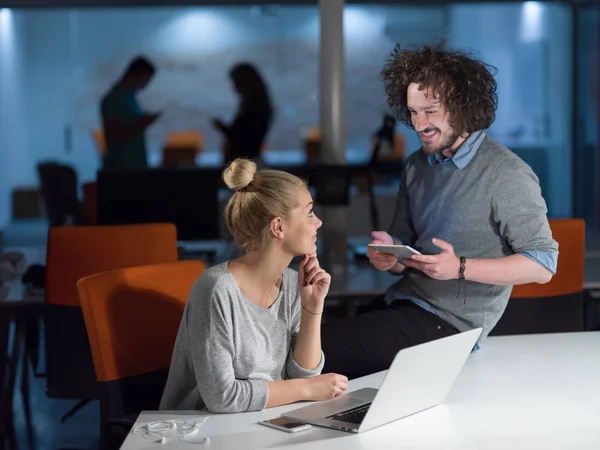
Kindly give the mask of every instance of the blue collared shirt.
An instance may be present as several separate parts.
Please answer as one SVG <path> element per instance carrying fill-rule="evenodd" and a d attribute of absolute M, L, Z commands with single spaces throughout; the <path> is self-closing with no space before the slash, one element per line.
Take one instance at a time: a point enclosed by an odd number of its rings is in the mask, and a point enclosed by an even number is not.
<path fill-rule="evenodd" d="M 429 165 L 434 166 L 439 163 L 446 164 L 452 163 L 459 169 L 464 169 L 470 162 L 483 142 L 486 136 L 485 131 L 481 130 L 471 134 L 459 148 L 457 152 L 452 157 L 446 158 L 440 154 L 428 155 Z"/>

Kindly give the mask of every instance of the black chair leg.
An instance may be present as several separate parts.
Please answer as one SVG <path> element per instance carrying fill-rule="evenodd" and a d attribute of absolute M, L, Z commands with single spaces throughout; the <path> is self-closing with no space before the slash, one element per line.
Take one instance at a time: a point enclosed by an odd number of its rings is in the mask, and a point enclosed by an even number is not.
<path fill-rule="evenodd" d="M 78 411 L 91 401 L 90 399 L 84 399 L 80 401 L 76 404 L 76 405 L 63 415 L 61 419 L 61 423 L 63 423 L 78 412 Z"/>
<path fill-rule="evenodd" d="M 0 387 L 2 391 L 0 394 L 0 438 L 2 441 L 0 447 L 5 447 L 9 450 L 17 450 L 17 446 L 16 431 L 14 426 L 13 407 L 14 390 L 16 381 L 22 342 L 23 338 L 22 327 L 19 321 L 15 320 L 15 328 L 12 345 L 12 352 L 7 362 L 6 375 L 7 379 L 5 384 L 4 376 L 2 376 Z M 10 320 L 3 324 L 10 326 Z"/>
<path fill-rule="evenodd" d="M 30 449 L 35 449 L 36 447 L 34 430 L 33 429 L 33 424 L 31 418 L 30 393 L 29 386 L 29 369 L 27 353 L 27 345 L 24 349 L 23 362 L 21 369 L 21 394 L 23 406 L 26 429 L 27 437 Z"/>

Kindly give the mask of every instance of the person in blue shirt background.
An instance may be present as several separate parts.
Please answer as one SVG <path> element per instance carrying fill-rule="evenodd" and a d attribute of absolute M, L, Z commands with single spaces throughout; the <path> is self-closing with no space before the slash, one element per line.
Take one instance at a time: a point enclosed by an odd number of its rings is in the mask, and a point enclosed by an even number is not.
<path fill-rule="evenodd" d="M 108 92 L 101 101 L 101 113 L 106 144 L 106 154 L 103 161 L 103 169 L 114 170 L 129 170 L 144 169 L 148 167 L 146 149 L 145 130 L 161 115 L 157 113 L 144 113 L 137 102 L 136 94 L 147 86 L 156 72 L 155 67 L 145 58 L 140 56 L 132 60 L 122 77 Z"/>

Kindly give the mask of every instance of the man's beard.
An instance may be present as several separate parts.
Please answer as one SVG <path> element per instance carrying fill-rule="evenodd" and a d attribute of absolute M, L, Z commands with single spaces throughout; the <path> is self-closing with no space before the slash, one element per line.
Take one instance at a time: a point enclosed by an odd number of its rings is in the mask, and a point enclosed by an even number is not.
<path fill-rule="evenodd" d="M 440 143 L 427 141 L 422 141 L 422 148 L 424 152 L 428 155 L 443 154 L 441 153 L 450 148 L 455 144 L 459 137 L 459 134 L 454 134 L 446 136 L 442 136 L 443 139 Z M 434 130 L 438 133 L 441 134 L 440 130 L 436 128 L 437 129 L 428 129 L 423 132 L 428 132 Z"/>

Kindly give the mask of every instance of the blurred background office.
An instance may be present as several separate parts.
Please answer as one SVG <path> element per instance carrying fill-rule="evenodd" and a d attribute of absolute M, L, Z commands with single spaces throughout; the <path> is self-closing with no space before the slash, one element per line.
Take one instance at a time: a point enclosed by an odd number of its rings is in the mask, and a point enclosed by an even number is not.
<path fill-rule="evenodd" d="M 50 159 L 73 166 L 80 182 L 94 180 L 101 160 L 94 132 L 102 127 L 97 103 L 133 56 L 143 52 L 157 64 L 156 78 L 139 97 L 144 108 L 164 114 L 148 131 L 149 165 L 160 165 L 162 148 L 170 132 L 196 129 L 202 136 L 202 152 L 198 154 L 198 165 L 221 163 L 221 135 L 211 124 L 212 117 L 231 119 L 238 103 L 227 74 L 234 64 L 245 61 L 255 64 L 267 78 L 277 114 L 267 139 L 266 158 L 278 162 L 303 159 L 303 137 L 319 124 L 319 12 L 316 4 L 255 5 L 243 6 L 35 9 L 3 9 L 0 14 L 2 94 L 1 98 L 2 180 L 0 186 L 0 225 L 11 222 L 11 205 L 15 190 L 37 186 L 36 163 Z M 597 9 L 570 2 L 422 3 L 418 5 L 349 3 L 344 12 L 346 73 L 347 159 L 366 159 L 371 135 L 379 125 L 386 106 L 378 73 L 395 43 L 407 45 L 446 39 L 451 46 L 470 48 L 498 68 L 499 110 L 490 134 L 520 154 L 538 173 L 552 217 L 585 216 L 588 226 L 596 227 L 598 170 L 594 150 L 597 143 Z M 406 156 L 418 148 L 417 135 L 401 128 Z"/>

